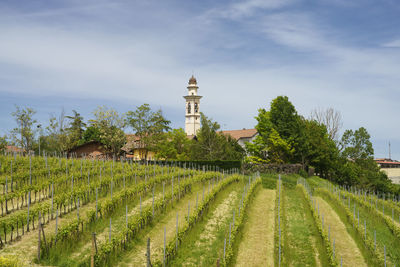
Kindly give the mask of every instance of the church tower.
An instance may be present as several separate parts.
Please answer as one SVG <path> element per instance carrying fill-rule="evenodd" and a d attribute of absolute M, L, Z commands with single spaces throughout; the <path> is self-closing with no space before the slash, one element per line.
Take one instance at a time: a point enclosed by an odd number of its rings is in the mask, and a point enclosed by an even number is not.
<path fill-rule="evenodd" d="M 189 79 L 189 83 L 187 87 L 188 91 L 188 95 L 184 96 L 185 100 L 186 100 L 185 125 L 185 131 L 187 135 L 196 135 L 196 133 L 200 128 L 200 100 L 202 96 L 197 95 L 197 88 L 198 90 L 197 82 L 194 76 L 192 75 L 193 76 Z"/>

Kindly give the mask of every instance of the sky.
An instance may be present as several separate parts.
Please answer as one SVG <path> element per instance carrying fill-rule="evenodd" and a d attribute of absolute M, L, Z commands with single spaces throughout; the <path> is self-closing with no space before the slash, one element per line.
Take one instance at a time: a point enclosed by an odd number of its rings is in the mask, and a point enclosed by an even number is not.
<path fill-rule="evenodd" d="M 1 0 L 0 8 L 0 135 L 7 134 L 16 125 L 11 115 L 16 105 L 36 109 L 35 118 L 45 126 L 51 115 L 58 115 L 63 108 L 68 115 L 75 109 L 89 120 L 95 107 L 105 105 L 122 113 L 131 110 L 144 103 L 149 103 L 153 109 L 161 109 L 174 128 L 184 127 L 184 98 L 188 81 L 192 73 L 197 78 L 199 89 L 198 93 L 203 96 L 200 108 L 207 116 L 218 122 L 223 130 L 253 128 L 256 123 L 255 117 L 259 108 L 269 109 L 271 100 L 281 95 L 287 95 L 301 116 L 308 117 L 313 109 L 331 107 L 340 112 L 343 119 L 343 130 L 365 127 L 371 135 L 376 157 L 388 157 L 388 143 L 391 143 L 392 158 L 400 160 L 400 15 L 400 3 L 396 0 L 246 0 L 238 1 L 142 0 L 49 0 L 25 1 Z"/>

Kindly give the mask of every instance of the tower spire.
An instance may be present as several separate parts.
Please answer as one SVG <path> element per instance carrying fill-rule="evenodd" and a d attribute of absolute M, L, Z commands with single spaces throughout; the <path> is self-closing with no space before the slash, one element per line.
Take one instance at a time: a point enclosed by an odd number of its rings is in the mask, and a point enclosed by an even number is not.
<path fill-rule="evenodd" d="M 202 97 L 197 94 L 198 87 L 197 85 L 197 81 L 193 74 L 189 80 L 187 88 L 188 90 L 188 95 L 184 96 L 185 100 L 186 100 L 185 117 L 185 131 L 187 135 L 196 135 L 197 132 L 200 127 L 200 100 Z"/>

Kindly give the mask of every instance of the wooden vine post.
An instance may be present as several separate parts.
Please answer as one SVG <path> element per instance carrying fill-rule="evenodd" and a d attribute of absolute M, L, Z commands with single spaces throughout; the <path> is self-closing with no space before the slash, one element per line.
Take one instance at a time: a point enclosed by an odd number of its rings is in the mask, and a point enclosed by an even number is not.
<path fill-rule="evenodd" d="M 39 222 L 38 229 L 39 227 L 38 232 L 38 245 L 37 258 L 39 262 L 40 260 L 40 256 L 41 240 L 41 214 L 39 210 L 39 214 L 38 221 Z"/>
<path fill-rule="evenodd" d="M 146 254 L 147 262 L 146 266 L 148 267 L 152 267 L 150 253 L 150 238 L 148 238 L 147 243 L 147 250 Z"/>

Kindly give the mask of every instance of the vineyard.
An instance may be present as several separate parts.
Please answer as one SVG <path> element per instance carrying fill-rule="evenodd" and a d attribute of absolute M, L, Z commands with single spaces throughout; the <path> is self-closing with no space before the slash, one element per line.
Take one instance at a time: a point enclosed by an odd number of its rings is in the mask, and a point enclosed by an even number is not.
<path fill-rule="evenodd" d="M 368 192 L 354 188 L 340 187 L 317 177 L 304 179 L 296 175 L 261 174 L 241 175 L 238 169 L 222 170 L 215 167 L 161 162 L 153 165 L 143 162 L 134 162 L 126 159 L 110 160 L 68 159 L 57 157 L 33 157 L 14 155 L 1 155 L 0 160 L 1 207 L 0 226 L 0 266 L 396 266 L 400 266 L 400 204 L 398 196 Z"/>

